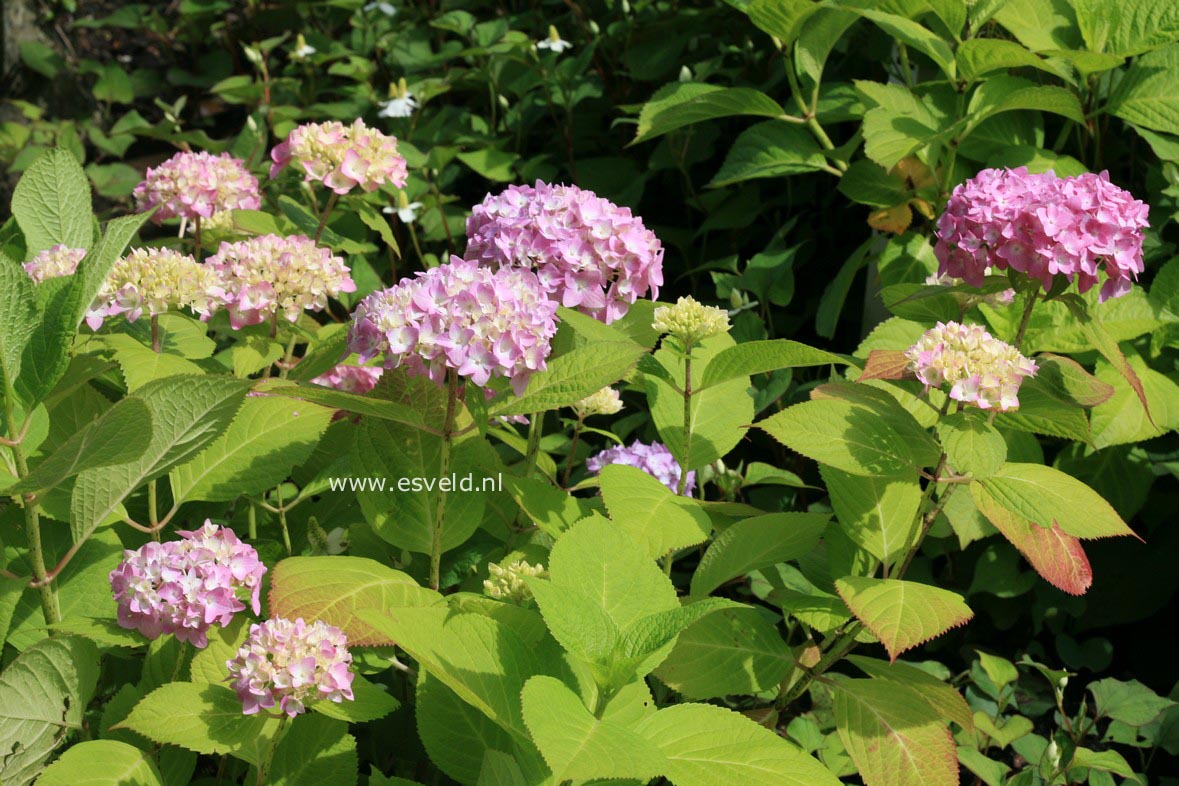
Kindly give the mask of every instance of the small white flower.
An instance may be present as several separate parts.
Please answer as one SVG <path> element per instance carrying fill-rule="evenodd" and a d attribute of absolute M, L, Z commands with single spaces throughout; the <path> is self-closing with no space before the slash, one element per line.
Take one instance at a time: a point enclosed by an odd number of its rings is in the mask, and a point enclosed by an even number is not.
<path fill-rule="evenodd" d="M 682 65 L 679 75 L 678 81 L 683 82 L 689 82 L 693 80 L 693 75 L 691 70 L 687 65 Z"/>
<path fill-rule="evenodd" d="M 326 540 L 326 545 L 325 550 L 328 555 L 337 555 L 341 554 L 348 549 L 349 543 L 348 530 L 338 527 L 328 533 Z"/>
<path fill-rule="evenodd" d="M 417 214 L 422 206 L 422 202 L 405 202 L 401 204 L 398 207 L 388 206 L 381 211 L 386 214 L 391 214 L 396 213 L 398 217 L 402 222 L 407 224 L 412 223 L 416 220 Z"/>
<path fill-rule="evenodd" d="M 378 115 L 380 117 L 410 117 L 418 107 L 418 103 L 411 93 L 407 92 L 404 96 L 392 98 L 386 101 L 377 103 L 382 108 Z"/>
<path fill-rule="evenodd" d="M 537 49 L 547 49 L 559 54 L 567 49 L 571 49 L 573 45 L 569 42 L 562 39 L 559 34 L 555 26 L 550 25 L 548 37 L 537 42 L 536 45 Z"/>
<path fill-rule="evenodd" d="M 293 60 L 301 61 L 318 51 L 308 44 L 302 34 L 298 34 L 296 41 L 296 47 L 290 55 Z"/>
<path fill-rule="evenodd" d="M 397 8 L 392 4 L 388 2 L 369 2 L 362 9 L 367 12 L 375 9 L 386 15 L 391 17 L 397 14 Z"/>

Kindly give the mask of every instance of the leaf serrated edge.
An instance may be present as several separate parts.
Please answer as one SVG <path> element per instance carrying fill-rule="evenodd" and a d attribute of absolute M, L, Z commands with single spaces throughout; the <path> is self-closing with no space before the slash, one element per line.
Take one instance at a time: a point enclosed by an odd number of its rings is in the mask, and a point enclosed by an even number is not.
<path fill-rule="evenodd" d="M 847 607 L 853 616 L 861 622 L 876 638 L 885 648 L 890 657 L 890 664 L 895 663 L 900 654 L 916 648 L 954 629 L 964 626 L 975 617 L 974 611 L 968 608 L 969 615 L 959 621 L 953 623 L 942 630 L 894 652 L 892 648 L 871 623 L 860 617 L 852 607 L 842 590 L 837 579 L 835 583 L 835 589 L 840 599 Z"/>

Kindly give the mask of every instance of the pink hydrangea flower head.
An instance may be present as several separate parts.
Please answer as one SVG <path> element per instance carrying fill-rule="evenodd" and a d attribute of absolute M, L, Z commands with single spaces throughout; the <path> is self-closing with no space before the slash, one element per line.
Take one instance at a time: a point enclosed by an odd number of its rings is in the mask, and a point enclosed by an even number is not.
<path fill-rule="evenodd" d="M 992 337 L 981 325 L 965 325 L 954 322 L 939 323 L 904 352 L 912 370 L 927 389 L 950 384 L 950 398 L 987 410 L 994 409 L 1005 412 L 1019 407 L 1018 392 L 1023 379 L 1035 375 L 1038 370 L 1037 363 L 1022 355 L 1015 347 Z"/>
<path fill-rule="evenodd" d="M 307 702 L 325 700 L 337 703 L 354 699 L 351 687 L 354 677 L 350 669 L 352 662 L 345 634 L 338 628 L 317 620 L 307 625 L 301 617 L 293 621 L 277 618 L 252 625 L 247 639 L 234 658 L 227 661 L 230 682 L 243 704 L 243 713 L 249 715 L 274 708 L 293 717 L 305 711 Z"/>
<path fill-rule="evenodd" d="M 87 253 L 86 249 L 72 249 L 60 243 L 50 248 L 42 251 L 31 260 L 23 264 L 23 269 L 37 285 L 47 279 L 73 275 L 80 263 Z"/>
<path fill-rule="evenodd" d="M 935 246 L 940 274 L 959 278 L 980 287 L 988 265 L 998 270 L 1014 269 L 1041 281 L 1045 290 L 1050 289 L 1056 276 L 1062 275 L 1083 293 L 1098 283 L 1100 271 L 1106 275 L 1100 294 L 1101 301 L 1127 293 L 1144 266 L 1142 253 L 1143 231 L 1148 225 L 1148 206 L 1111 182 L 1106 172 L 1061 178 L 1052 173 L 1032 174 L 1024 167 L 1008 170 L 988 169 L 955 188 L 937 226 L 938 241 Z"/>
<path fill-rule="evenodd" d="M 361 119 L 356 119 L 349 127 L 337 121 L 303 124 L 293 129 L 285 140 L 272 150 L 271 179 L 293 161 L 302 168 L 305 182 L 320 181 L 338 194 L 345 194 L 358 186 L 369 193 L 387 182 L 399 188 L 405 185 L 407 174 L 406 160 L 398 153 L 396 138 L 366 126 Z"/>
<path fill-rule="evenodd" d="M 384 369 L 380 367 L 341 364 L 326 372 L 312 379 L 312 383 L 354 394 L 362 394 L 371 391 L 376 385 L 383 373 Z"/>
<path fill-rule="evenodd" d="M 203 318 L 207 317 L 217 308 L 218 280 L 214 270 L 195 261 L 192 256 L 164 248 L 137 248 L 115 263 L 86 316 L 86 322 L 96 331 L 107 317 L 122 315 L 131 323 L 144 315 L 155 316 L 176 309 L 187 308 Z"/>
<path fill-rule="evenodd" d="M 305 236 L 264 235 L 233 243 L 223 242 L 216 254 L 208 259 L 207 264 L 216 271 L 218 280 L 218 299 L 228 310 L 232 326 L 237 329 L 247 325 L 260 324 L 278 313 L 293 323 L 304 310 L 320 311 L 326 307 L 329 298 L 357 290 L 344 261 Z"/>
<path fill-rule="evenodd" d="M 386 368 L 405 367 L 411 374 L 426 376 L 441 385 L 448 368 L 482 387 L 493 377 L 507 377 L 517 395 L 521 395 L 531 374 L 545 368 L 556 326 L 556 304 L 546 298 L 535 274 L 528 270 L 507 267 L 495 269 L 453 257 L 451 262 L 403 280 L 397 286 L 368 295 L 356 308 L 349 334 L 349 348 L 365 361 L 382 354 Z"/>
<path fill-rule="evenodd" d="M 637 468 L 654 477 L 673 492 L 678 492 L 682 469 L 667 447 L 659 442 L 648 444 L 636 440 L 630 446 L 615 446 L 604 450 L 586 459 L 586 469 L 596 475 L 606 466 L 612 464 L 620 464 Z M 684 491 L 685 496 L 691 496 L 695 487 L 696 476 L 694 471 L 689 471 Z"/>
<path fill-rule="evenodd" d="M 238 209 L 259 210 L 261 202 L 258 180 L 245 168 L 244 162 L 226 153 L 215 155 L 205 152 L 180 152 L 156 167 L 147 169 L 144 180 L 133 191 L 139 212 L 157 208 L 151 219 L 157 224 L 166 219 L 177 217 L 188 220 L 211 217 L 216 213 Z"/>
<path fill-rule="evenodd" d="M 240 541 L 232 531 L 207 521 L 199 530 L 178 532 L 182 539 L 162 543 L 150 542 L 136 550 L 125 550 L 122 562 L 110 573 L 109 578 L 118 609 L 118 622 L 121 627 L 138 630 L 151 640 L 168 633 L 202 648 L 207 645 L 207 630 L 214 625 L 228 626 L 236 613 L 245 609 L 247 599 L 254 612 L 259 614 L 261 579 L 266 570 L 253 547 Z"/>
<path fill-rule="evenodd" d="M 608 323 L 625 314 L 630 304 L 649 293 L 655 299 L 663 282 L 663 248 L 658 238 L 626 207 L 622 207 L 577 186 L 552 185 L 539 181 L 533 186 L 512 186 L 497 195 L 488 195 L 473 211 L 467 222 L 467 259 L 495 266 L 533 268 L 546 294 L 566 307 L 574 308 Z"/>

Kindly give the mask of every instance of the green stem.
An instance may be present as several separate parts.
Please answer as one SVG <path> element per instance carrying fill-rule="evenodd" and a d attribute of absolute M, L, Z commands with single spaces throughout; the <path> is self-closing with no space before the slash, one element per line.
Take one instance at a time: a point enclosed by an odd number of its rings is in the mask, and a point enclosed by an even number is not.
<path fill-rule="evenodd" d="M 584 423 L 583 419 L 579 418 L 572 435 L 568 454 L 564 470 L 561 484 L 563 488 L 568 488 L 579 442 Z"/>
<path fill-rule="evenodd" d="M 248 508 L 248 536 L 251 541 L 256 541 L 258 536 L 257 533 L 257 506 L 251 501 Z"/>
<path fill-rule="evenodd" d="M 152 530 L 152 537 L 154 541 L 159 542 L 160 540 L 158 514 L 158 506 L 157 487 L 156 480 L 151 480 L 148 485 L 148 502 L 149 524 Z"/>
<path fill-rule="evenodd" d="M 202 224 L 201 217 L 197 216 L 194 221 L 194 258 L 199 264 L 202 260 L 203 251 L 202 244 Z"/>
<path fill-rule="evenodd" d="M 161 338 L 159 328 L 158 315 L 153 314 L 150 319 L 152 350 L 158 354 L 161 352 Z"/>
<path fill-rule="evenodd" d="M 783 51 L 786 75 L 796 104 L 804 117 L 807 127 L 818 142 L 824 149 L 830 151 L 835 149 L 835 145 L 817 120 L 814 107 L 807 105 L 802 96 L 802 91 L 793 64 L 793 60 L 789 55 L 788 51 Z M 847 162 L 833 158 L 835 167 L 841 173 L 846 172 L 848 168 Z"/>
<path fill-rule="evenodd" d="M 286 517 L 286 513 L 281 484 L 276 489 L 278 504 L 277 508 L 280 526 L 282 533 L 284 546 L 288 557 L 293 554 Z"/>
<path fill-rule="evenodd" d="M 313 239 L 314 243 L 318 243 L 326 226 L 327 221 L 339 198 L 339 194 L 333 191 L 327 202 L 319 220 Z"/>
<path fill-rule="evenodd" d="M 542 434 L 542 427 L 543 413 L 532 413 L 529 417 L 529 429 L 525 455 L 523 473 L 526 478 L 531 476 L 536 467 L 539 450 L 539 445 Z"/>
<path fill-rule="evenodd" d="M 1035 304 L 1038 298 L 1038 290 L 1032 290 L 1029 294 L 1015 338 L 1014 345 L 1017 350 L 1022 352 L 1022 344 L 1027 331 Z"/>
<path fill-rule="evenodd" d="M 691 399 L 693 394 L 691 373 L 692 367 L 691 347 L 689 346 L 686 351 L 684 366 L 685 374 L 684 388 L 682 392 L 684 404 L 683 408 L 684 438 L 683 456 L 684 466 L 679 467 L 681 475 L 678 483 L 677 494 L 684 495 L 688 480 L 688 467 L 690 455 L 692 430 L 691 426 L 692 422 Z"/>
<path fill-rule="evenodd" d="M 447 373 L 447 406 L 443 428 L 440 463 L 439 488 L 432 538 L 430 572 L 430 587 L 436 591 L 440 589 L 440 573 L 442 550 L 442 538 L 447 494 L 442 485 L 442 480 L 448 476 L 450 469 L 451 451 L 458 398 L 458 374 L 451 368 Z"/>
<path fill-rule="evenodd" d="M 47 574 L 41 537 L 38 504 L 30 495 L 23 495 L 22 500 L 25 522 L 25 531 L 34 583 L 37 586 L 46 623 L 51 625 L 62 620 L 55 588 L 45 580 Z M 6 375 L 5 406 L 6 422 L 10 437 L 16 442 L 10 447 L 16 464 L 18 478 L 23 480 L 28 475 L 28 466 L 23 446 L 15 429 L 16 420 L 15 405 L 16 398 L 13 386 Z"/>
<path fill-rule="evenodd" d="M 292 367 L 292 361 L 298 337 L 299 336 L 293 332 L 289 341 L 280 366 L 279 374 L 279 378 L 286 379 Z"/>
<path fill-rule="evenodd" d="M 257 786 L 265 786 L 268 782 L 276 751 L 284 733 L 289 720 L 289 715 L 283 714 L 275 731 L 274 737 L 270 745 L 265 758 L 257 770 L 257 777 L 256 782 Z"/>

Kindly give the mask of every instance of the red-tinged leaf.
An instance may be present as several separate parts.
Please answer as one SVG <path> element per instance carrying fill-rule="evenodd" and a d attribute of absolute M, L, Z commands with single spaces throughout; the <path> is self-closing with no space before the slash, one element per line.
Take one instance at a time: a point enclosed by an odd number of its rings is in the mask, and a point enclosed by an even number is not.
<path fill-rule="evenodd" d="M 959 594 L 933 586 L 910 581 L 850 576 L 835 580 L 835 587 L 842 600 L 855 615 L 882 643 L 894 663 L 900 654 L 969 621 L 974 615 Z"/>
<path fill-rule="evenodd" d="M 856 381 L 863 382 L 874 379 L 889 380 L 899 380 L 911 375 L 909 369 L 909 362 L 902 350 L 872 350 L 869 354 L 863 371 Z"/>
<path fill-rule="evenodd" d="M 984 487 L 972 483 L 972 494 L 978 509 L 1017 549 L 1046 581 L 1064 592 L 1074 595 L 1083 595 L 1092 584 L 1093 576 L 1090 564 L 1079 539 L 1067 534 L 1056 523 L 1050 529 L 1036 525 L 997 503 Z"/>
<path fill-rule="evenodd" d="M 1046 353 L 1039 355 L 1036 359 L 1039 366 L 1037 377 L 1045 382 L 1053 393 L 1061 394 L 1070 400 L 1084 407 L 1095 407 L 1109 400 L 1115 393 L 1114 387 L 1092 375 L 1073 359 L 1055 354 Z"/>
<path fill-rule="evenodd" d="M 1006 509 L 1045 529 L 1058 525 L 1066 534 L 1083 539 L 1093 539 L 1121 536 L 1139 537 L 1125 522 L 1111 505 L 1094 490 L 1079 480 L 1055 468 L 1040 464 L 1008 462 L 989 477 L 978 479 L 975 484 L 984 488 L 994 502 Z"/>
<path fill-rule="evenodd" d="M 1096 350 L 1102 354 L 1125 379 L 1140 400 L 1148 419 L 1152 425 L 1157 425 L 1153 419 L 1142 382 L 1114 339 L 1099 321 L 1095 320 L 1089 312 L 1086 302 L 1077 296 L 1066 295 L 1058 299 L 1064 302 L 1076 319 L 1086 337 Z"/>

